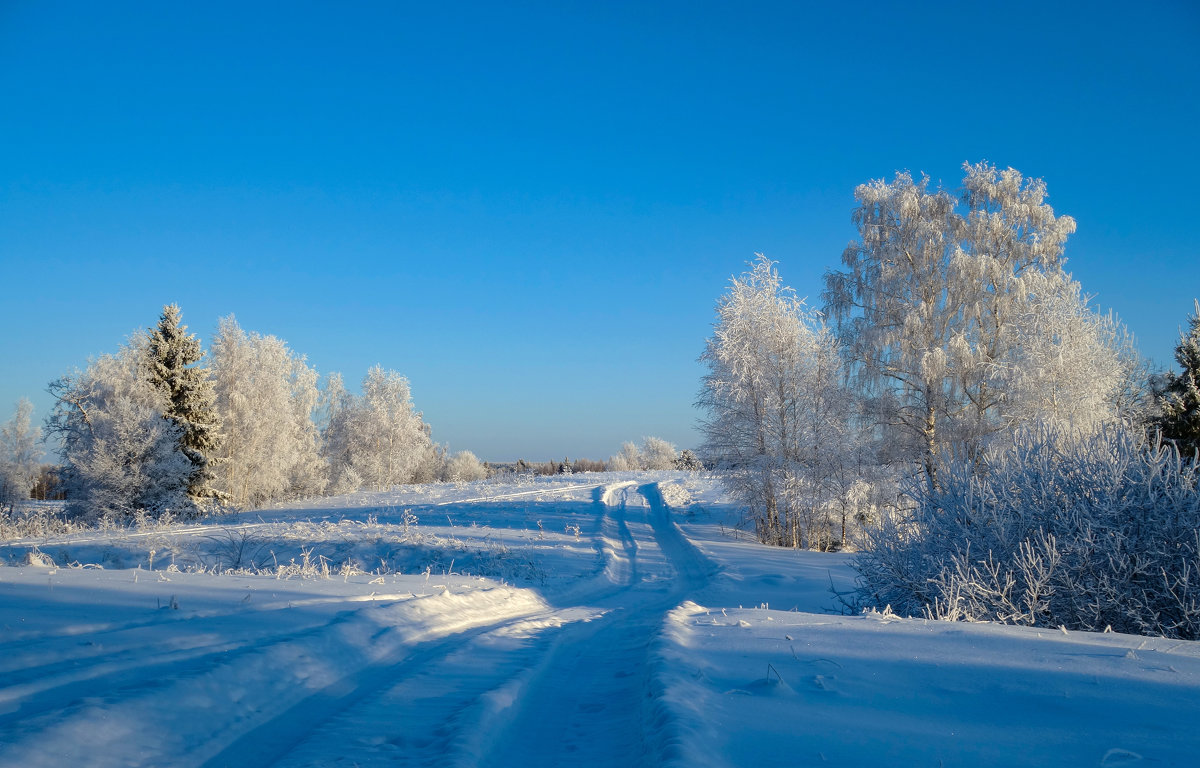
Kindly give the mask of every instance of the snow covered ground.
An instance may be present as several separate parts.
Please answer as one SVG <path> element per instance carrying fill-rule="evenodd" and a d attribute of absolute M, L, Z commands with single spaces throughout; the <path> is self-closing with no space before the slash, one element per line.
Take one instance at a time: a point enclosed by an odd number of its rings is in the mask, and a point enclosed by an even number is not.
<path fill-rule="evenodd" d="M 210 522 L 122 533 L 90 532 L 0 544 L 0 703 L 0 765 L 282 765 L 560 766 L 565 765 L 1195 765 L 1200 749 L 1200 643 L 842 614 L 835 593 L 853 585 L 849 557 L 763 548 L 732 528 L 733 515 L 718 486 L 708 476 L 669 472 L 589 475 L 423 486 L 293 504 Z"/>

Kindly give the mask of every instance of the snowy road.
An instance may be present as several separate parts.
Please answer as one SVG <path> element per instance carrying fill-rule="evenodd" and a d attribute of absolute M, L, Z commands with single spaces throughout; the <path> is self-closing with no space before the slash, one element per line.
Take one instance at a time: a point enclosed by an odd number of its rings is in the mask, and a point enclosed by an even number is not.
<path fill-rule="evenodd" d="M 654 485 L 624 484 L 594 489 L 598 542 L 607 559 L 602 573 L 564 594 L 570 604 L 422 644 L 403 658 L 387 658 L 329 686 L 249 730 L 207 762 L 207 766 L 316 765 L 502 766 L 625 765 L 657 764 L 656 734 L 644 732 L 650 727 L 648 653 L 668 614 L 713 568 L 678 531 Z"/>
<path fill-rule="evenodd" d="M 490 766 L 659 765 L 661 732 L 653 708 L 650 651 L 661 631 L 667 614 L 688 594 L 702 587 L 716 568 L 678 531 L 655 485 L 628 485 L 606 489 L 603 495 L 605 541 L 616 571 L 624 576 L 592 601 L 606 613 L 593 621 L 567 626 L 555 637 L 512 709 L 512 717 L 485 764 Z"/>
<path fill-rule="evenodd" d="M 380 765 L 658 765 L 662 723 L 652 710 L 649 654 L 669 613 L 716 571 L 673 522 L 655 483 L 591 486 L 590 535 L 598 560 L 593 572 L 544 602 L 527 590 L 496 588 L 414 594 L 264 600 L 251 586 L 235 607 L 194 611 L 184 622 L 163 620 L 163 614 L 95 625 L 68 634 L 38 633 L 36 646 L 19 640 L 2 645 L 5 678 L 0 691 L 0 762 L 6 765 L 113 764 L 184 764 L 209 766 Z M 63 585 L 58 595 L 70 602 L 70 587 Z"/>

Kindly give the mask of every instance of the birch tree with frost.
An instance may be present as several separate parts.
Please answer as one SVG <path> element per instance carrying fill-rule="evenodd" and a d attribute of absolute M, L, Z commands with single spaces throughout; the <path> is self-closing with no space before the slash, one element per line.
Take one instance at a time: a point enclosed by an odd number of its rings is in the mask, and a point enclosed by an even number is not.
<path fill-rule="evenodd" d="M 936 486 L 939 461 L 954 450 L 978 458 L 991 435 L 1037 419 L 1063 420 L 1088 429 L 1112 415 L 1108 373 L 1128 371 L 1123 330 L 1090 309 L 1078 288 L 1062 270 L 1064 245 L 1076 224 L 1069 216 L 1057 216 L 1046 202 L 1045 182 L 982 163 L 965 166 L 961 214 L 954 196 L 904 172 L 888 183 L 880 179 L 857 187 L 854 220 L 860 235 L 843 253 L 844 270 L 826 274 L 825 302 L 855 372 L 857 388 L 867 397 L 883 440 L 885 460 L 919 466 L 930 486 Z"/>
<path fill-rule="evenodd" d="M 361 397 L 347 393 L 339 377 L 330 381 L 326 395 L 328 418 L 323 435 L 324 451 L 330 462 L 330 475 L 333 486 L 341 493 L 360 489 L 385 490 L 395 485 L 436 480 L 442 473 L 441 456 L 431 438 L 431 430 L 413 404 L 408 380 L 398 373 L 375 365 L 363 380 Z"/>
<path fill-rule="evenodd" d="M 222 318 L 211 347 L 210 370 L 223 431 L 217 452 L 220 463 L 213 484 L 236 506 L 258 505 L 279 499 L 315 495 L 325 489 L 325 469 L 318 452 L 316 427 L 312 418 L 318 402 L 317 374 L 278 337 L 243 332 L 232 315 Z"/>
<path fill-rule="evenodd" d="M 18 401 L 13 415 L 0 429 L 0 512 L 6 508 L 10 513 L 14 511 L 17 504 L 28 499 L 38 477 L 42 452 L 39 446 L 41 439 L 41 429 L 31 424 L 33 405 L 26 397 Z"/>
<path fill-rule="evenodd" d="M 732 280 L 728 292 L 717 301 L 718 319 L 701 360 L 708 369 L 697 404 L 708 414 L 701 424 L 705 461 L 722 473 L 723 481 L 750 512 L 759 539 L 767 543 L 809 548 L 827 548 L 832 545 L 827 509 L 834 491 L 834 467 L 844 461 L 849 441 L 849 398 L 841 384 L 838 345 L 817 314 L 783 284 L 773 262 L 760 255 L 747 273 Z"/>

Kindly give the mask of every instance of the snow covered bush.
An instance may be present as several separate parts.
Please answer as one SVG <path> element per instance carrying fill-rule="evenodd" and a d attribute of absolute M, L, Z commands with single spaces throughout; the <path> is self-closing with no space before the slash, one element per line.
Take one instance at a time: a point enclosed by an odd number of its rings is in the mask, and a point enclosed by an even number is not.
<path fill-rule="evenodd" d="M 1020 430 L 1009 448 L 987 452 L 981 465 L 963 456 L 942 463 L 935 488 L 921 481 L 911 491 L 918 504 L 909 516 L 888 518 L 871 536 L 870 549 L 856 562 L 864 601 L 902 613 L 951 620 L 984 621 L 1096 631 L 1111 630 L 1200 640 L 1200 470 L 1183 460 L 1173 446 L 1144 443 L 1137 430 L 1112 425 L 1072 438 L 1059 428 L 1040 425 Z"/>
<path fill-rule="evenodd" d="M 454 454 L 446 461 L 443 473 L 443 479 L 450 482 L 466 482 L 486 479 L 488 473 L 485 467 L 471 451 L 463 450 Z"/>
<path fill-rule="evenodd" d="M 639 450 L 635 443 L 631 442 L 625 442 L 622 446 L 621 450 L 610 458 L 607 463 L 610 471 L 618 472 L 627 471 L 635 471 L 641 469 L 642 461 L 641 455 Z"/>
<path fill-rule="evenodd" d="M 641 447 L 632 442 L 625 442 L 618 453 L 610 457 L 606 465 L 609 471 L 665 470 L 674 468 L 679 455 L 675 445 L 664 439 L 652 436 L 643 437 Z"/>
<path fill-rule="evenodd" d="M 649 436 L 644 438 L 641 452 L 642 468 L 648 470 L 666 470 L 674 468 L 674 464 L 678 456 L 678 452 L 675 445 L 661 438 Z"/>

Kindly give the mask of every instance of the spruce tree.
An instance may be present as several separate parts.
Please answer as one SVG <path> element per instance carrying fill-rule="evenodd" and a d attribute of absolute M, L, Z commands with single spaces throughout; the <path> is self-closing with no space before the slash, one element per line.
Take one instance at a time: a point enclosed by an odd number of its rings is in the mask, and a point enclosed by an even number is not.
<path fill-rule="evenodd" d="M 704 469 L 703 465 L 691 450 L 685 449 L 674 462 L 674 469 L 690 471 L 700 471 Z"/>
<path fill-rule="evenodd" d="M 1174 442 L 1184 456 L 1195 456 L 1200 447 L 1200 299 L 1195 302 L 1196 313 L 1189 319 L 1189 331 L 1181 334 L 1179 343 L 1175 349 L 1175 358 L 1183 370 L 1181 374 L 1170 372 L 1165 376 L 1166 384 L 1159 401 L 1162 411 L 1161 426 L 1163 438 Z"/>
<path fill-rule="evenodd" d="M 218 435 L 218 423 L 213 385 L 206 369 L 197 365 L 204 355 L 199 340 L 181 323 L 181 310 L 177 304 L 165 305 L 157 325 L 150 330 L 147 349 L 147 374 L 150 382 L 165 398 L 164 416 L 181 428 L 180 448 L 192 465 L 187 484 L 188 494 L 194 499 L 211 496 L 211 456 L 216 447 Z"/>

